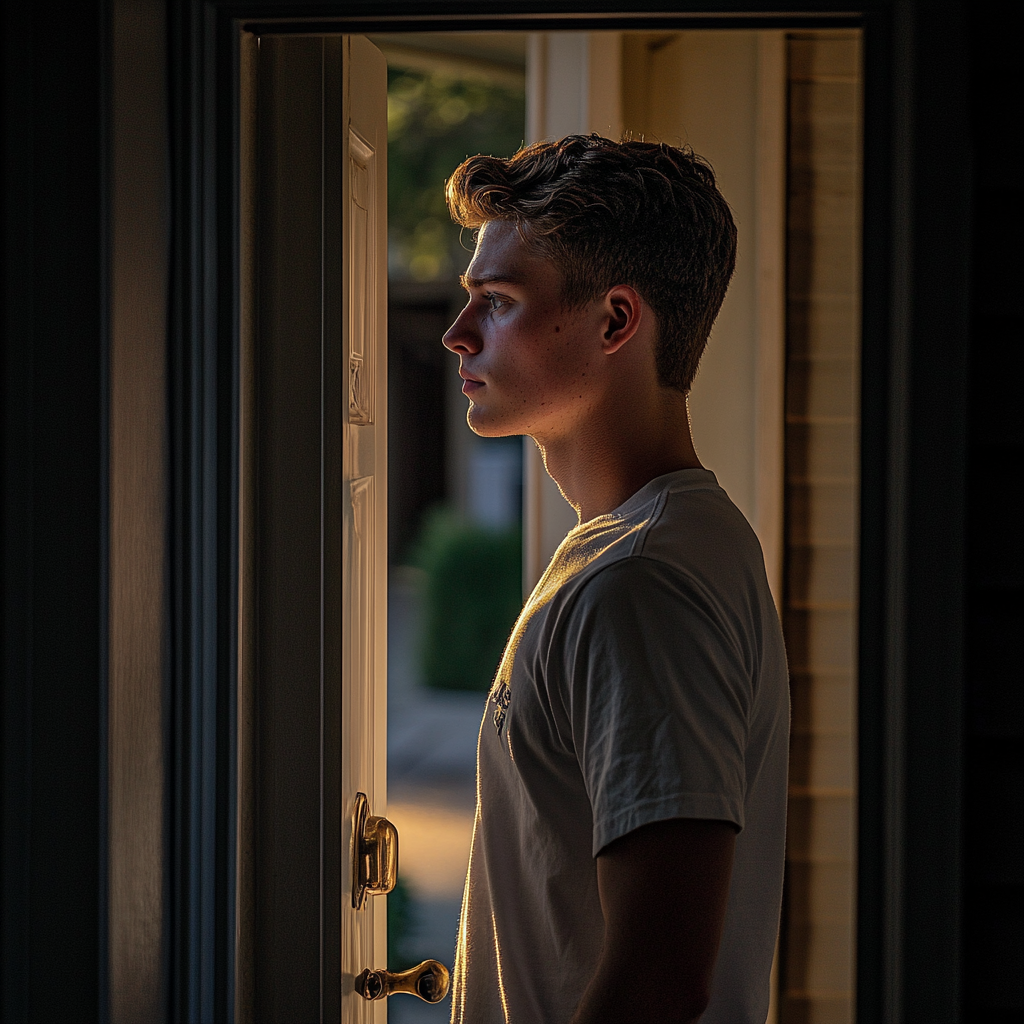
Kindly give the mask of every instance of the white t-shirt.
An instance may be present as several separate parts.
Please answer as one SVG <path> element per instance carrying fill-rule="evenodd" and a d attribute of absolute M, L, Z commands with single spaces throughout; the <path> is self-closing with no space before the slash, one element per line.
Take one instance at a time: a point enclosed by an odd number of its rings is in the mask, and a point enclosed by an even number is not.
<path fill-rule="evenodd" d="M 459 1024 L 568 1024 L 597 964 L 604 929 L 594 858 L 611 841 L 649 822 L 675 818 L 718 819 L 739 827 L 724 930 L 704 1024 L 763 1024 L 768 1009 L 770 970 L 779 922 L 784 860 L 789 719 L 788 675 L 780 625 L 766 579 L 760 546 L 748 524 L 707 469 L 688 469 L 654 479 L 614 512 L 575 528 L 563 541 L 513 629 L 496 677 L 479 735 L 477 809 L 453 975 L 453 1020 Z"/>

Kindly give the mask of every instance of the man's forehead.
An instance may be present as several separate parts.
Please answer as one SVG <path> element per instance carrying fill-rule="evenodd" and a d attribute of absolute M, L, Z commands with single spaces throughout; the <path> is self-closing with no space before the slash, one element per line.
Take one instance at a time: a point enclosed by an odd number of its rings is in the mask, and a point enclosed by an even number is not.
<path fill-rule="evenodd" d="M 482 226 L 477 238 L 476 250 L 462 281 L 470 288 L 494 281 L 514 283 L 526 280 L 537 269 L 536 264 L 543 261 L 529 249 L 513 223 L 502 221 L 491 221 Z"/>

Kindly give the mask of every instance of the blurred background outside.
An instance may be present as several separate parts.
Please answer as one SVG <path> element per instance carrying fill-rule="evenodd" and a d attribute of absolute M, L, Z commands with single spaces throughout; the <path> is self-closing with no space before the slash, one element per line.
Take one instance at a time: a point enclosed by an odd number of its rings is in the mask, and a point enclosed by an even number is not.
<path fill-rule="evenodd" d="M 440 340 L 466 299 L 457 279 L 469 262 L 474 239 L 451 222 L 444 201 L 444 181 L 465 157 L 480 152 L 508 157 L 522 145 L 525 132 L 526 35 L 489 33 L 370 37 L 388 59 L 388 171 L 389 267 L 388 352 L 389 409 L 388 814 L 400 833 L 399 886 L 389 898 L 389 968 L 404 969 L 430 957 L 452 964 L 474 814 L 476 740 L 489 686 L 506 638 L 521 607 L 522 439 L 481 439 L 468 429 L 457 358 L 442 347 Z M 450 998 L 433 1007 L 407 996 L 389 1000 L 389 1020 L 398 1024 L 449 1020 Z"/>

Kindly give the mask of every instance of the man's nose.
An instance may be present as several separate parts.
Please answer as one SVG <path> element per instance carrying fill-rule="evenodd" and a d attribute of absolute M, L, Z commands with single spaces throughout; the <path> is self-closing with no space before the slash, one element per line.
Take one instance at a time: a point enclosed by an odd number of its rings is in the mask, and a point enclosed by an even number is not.
<path fill-rule="evenodd" d="M 442 338 L 442 342 L 445 347 L 454 353 L 471 355 L 479 352 L 482 347 L 482 342 L 478 331 L 469 311 L 472 303 L 468 303 Z"/>

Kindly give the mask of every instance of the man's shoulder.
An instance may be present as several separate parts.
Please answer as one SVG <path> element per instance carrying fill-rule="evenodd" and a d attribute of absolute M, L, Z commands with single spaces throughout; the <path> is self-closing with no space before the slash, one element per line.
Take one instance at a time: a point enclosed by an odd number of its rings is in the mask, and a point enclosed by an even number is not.
<path fill-rule="evenodd" d="M 682 621 L 714 615 L 716 600 L 703 581 L 678 562 L 649 556 L 641 552 L 631 552 L 595 567 L 563 596 L 559 625 L 569 634 L 576 634 L 581 629 L 616 632 L 639 627 L 646 631 L 678 626 Z"/>
<path fill-rule="evenodd" d="M 651 522 L 644 536 L 643 552 L 649 557 L 684 564 L 695 559 L 700 560 L 704 551 L 713 551 L 716 558 L 730 555 L 741 558 L 760 557 L 759 545 L 747 519 L 725 491 L 716 482 L 710 486 L 667 489 L 657 515 Z"/>
<path fill-rule="evenodd" d="M 648 643 L 669 644 L 686 636 L 719 637 L 750 660 L 766 622 L 775 615 L 759 542 L 745 518 L 720 487 L 667 490 L 630 543 L 616 545 L 592 563 L 561 591 L 553 604 L 547 637 L 556 646 L 574 646 L 574 638 L 595 633 L 627 634 L 634 638 L 643 635 Z"/>
<path fill-rule="evenodd" d="M 728 619 L 741 610 L 746 614 L 768 594 L 762 553 L 756 537 L 744 517 L 709 472 L 699 470 L 675 474 L 642 490 L 621 510 L 575 529 L 566 539 L 529 605 L 534 605 L 529 617 L 539 613 L 546 625 L 549 640 L 558 629 L 594 612 L 606 620 L 617 609 L 663 604 L 703 607 L 719 618 L 724 612 Z"/>

